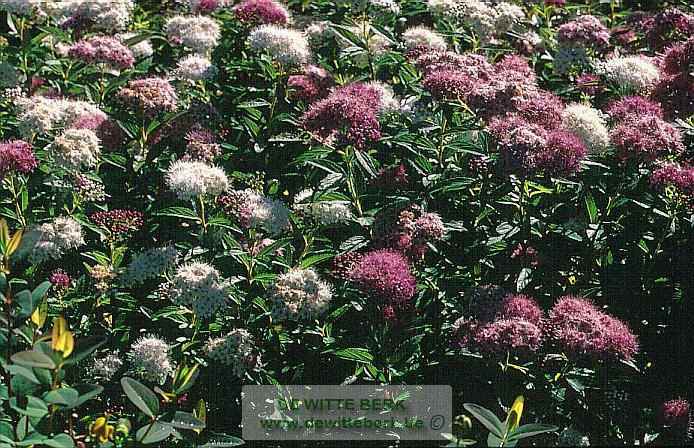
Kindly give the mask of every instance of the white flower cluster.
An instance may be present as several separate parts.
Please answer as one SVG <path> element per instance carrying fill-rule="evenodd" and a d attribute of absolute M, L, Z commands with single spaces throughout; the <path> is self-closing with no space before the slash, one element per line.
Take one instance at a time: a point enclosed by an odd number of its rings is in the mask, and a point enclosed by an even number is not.
<path fill-rule="evenodd" d="M 523 10 L 519 6 L 506 2 L 500 2 L 493 6 L 480 0 L 427 0 L 428 8 L 435 14 L 453 19 L 470 27 L 482 42 L 490 42 L 494 40 L 494 35 L 499 36 L 509 31 L 525 17 Z"/>
<path fill-rule="evenodd" d="M 70 217 L 58 217 L 52 221 L 32 228 L 25 233 L 16 254 L 18 258 L 22 258 L 27 257 L 32 264 L 38 264 L 51 259 L 58 259 L 67 251 L 81 246 L 85 244 L 82 231 L 82 227 L 79 222 Z"/>
<path fill-rule="evenodd" d="M 317 47 L 325 43 L 326 40 L 334 36 L 334 34 L 329 21 L 315 21 L 310 24 L 304 29 L 304 33 L 308 40 L 311 46 Z"/>
<path fill-rule="evenodd" d="M 369 0 L 369 4 L 373 6 L 390 12 L 394 14 L 399 14 L 401 10 L 399 4 L 394 0 Z"/>
<path fill-rule="evenodd" d="M 154 51 L 149 39 L 144 39 L 140 40 L 139 36 L 135 33 L 123 33 L 116 36 L 118 38 L 125 44 L 126 41 L 137 40 L 137 42 L 132 44 L 126 44 L 132 52 L 134 57 L 137 59 L 145 58 L 153 55 Z"/>
<path fill-rule="evenodd" d="M 609 133 L 604 115 L 598 110 L 587 105 L 575 103 L 567 106 L 562 113 L 562 126 L 566 129 L 573 132 L 580 137 L 591 153 L 599 153 L 603 152 L 607 149 L 610 142 Z"/>
<path fill-rule="evenodd" d="M 65 19 L 73 17 L 78 17 L 89 22 L 92 29 L 107 32 L 112 32 L 126 29 L 131 19 L 131 15 L 134 9 L 134 0 L 64 0 L 62 1 L 52 1 L 44 2 L 44 7 L 47 13 L 59 19 Z"/>
<path fill-rule="evenodd" d="M 217 75 L 218 71 L 217 67 L 206 57 L 195 54 L 192 54 L 185 57 L 178 62 L 173 74 L 177 78 L 190 81 L 199 81 L 213 78 Z"/>
<path fill-rule="evenodd" d="M 429 49 L 439 51 L 446 51 L 448 46 L 446 41 L 443 36 L 442 36 L 430 28 L 423 26 L 416 26 L 407 29 L 402 35 L 403 41 L 407 48 L 411 49 L 420 46 L 426 47 Z"/>
<path fill-rule="evenodd" d="M 621 87 L 625 87 L 633 92 L 642 93 L 646 93 L 656 84 L 660 77 L 659 68 L 645 57 L 637 56 L 627 56 L 625 57 L 615 57 L 596 64 L 596 72 L 602 75 L 610 82 L 616 86 Z"/>
<path fill-rule="evenodd" d="M 174 246 L 164 246 L 166 247 L 151 248 L 134 256 L 126 269 L 123 278 L 124 282 L 141 283 L 147 280 L 157 278 L 175 267 L 178 260 L 178 253 Z"/>
<path fill-rule="evenodd" d="M 95 378 L 102 379 L 109 382 L 124 365 L 123 361 L 118 353 L 110 353 L 100 358 L 95 358 L 91 364 L 89 373 Z"/>
<path fill-rule="evenodd" d="M 106 115 L 95 105 L 82 101 L 49 98 L 41 96 L 30 96 L 32 97 L 21 98 L 15 103 L 18 108 L 19 131 L 24 138 L 30 138 L 36 134 L 43 134 L 58 128 L 68 128 L 73 121 L 85 115 L 98 115 L 106 118 Z"/>
<path fill-rule="evenodd" d="M 214 20 L 208 17 L 200 16 L 183 16 L 179 15 L 171 18 L 166 22 L 165 29 L 169 40 L 174 44 L 181 44 L 189 48 L 198 53 L 208 53 L 217 46 L 221 34 L 219 24 Z"/>
<path fill-rule="evenodd" d="M 175 369 L 169 355 L 170 346 L 166 341 L 154 335 L 147 335 L 138 339 L 131 347 L 126 356 L 129 362 L 131 371 L 144 380 L 159 384 L 163 384 L 168 377 L 172 375 Z"/>
<path fill-rule="evenodd" d="M 403 105 L 399 98 L 397 98 L 391 86 L 385 83 L 378 81 L 374 81 L 367 84 L 372 88 L 378 91 L 380 97 L 379 112 L 380 114 L 385 115 L 391 113 L 403 112 Z"/>
<path fill-rule="evenodd" d="M 190 306 L 197 316 L 204 319 L 208 318 L 227 304 L 228 294 L 226 290 L 228 283 L 222 279 L 219 272 L 212 266 L 206 263 L 198 262 L 192 262 L 179 267 L 171 281 L 167 291 L 169 298 L 176 304 L 180 306 Z"/>
<path fill-rule="evenodd" d="M 591 65 L 591 59 L 588 55 L 586 49 L 582 47 L 566 46 L 560 46 L 554 56 L 553 63 L 554 71 L 559 74 L 565 74 L 569 72 L 573 66 L 577 65 L 582 66 Z"/>
<path fill-rule="evenodd" d="M 296 268 L 278 276 L 269 289 L 269 293 L 272 306 L 271 312 L 274 319 L 279 321 L 288 320 L 301 320 L 312 319 L 326 310 L 332 298 L 332 288 L 328 283 L 320 279 L 319 275 L 313 269 L 302 269 Z"/>
<path fill-rule="evenodd" d="M 234 373 L 238 377 L 242 377 L 249 371 L 259 368 L 262 364 L 261 357 L 258 351 L 253 337 L 247 330 L 241 329 L 234 329 L 224 337 L 212 339 L 206 344 L 205 350 L 209 358 L 222 364 L 231 367 Z"/>
<path fill-rule="evenodd" d="M 94 131 L 87 129 L 66 129 L 60 136 L 56 137 L 50 146 L 50 150 L 54 160 L 57 165 L 67 170 L 73 171 L 77 171 L 84 167 L 92 167 L 97 164 L 101 153 L 101 146 L 100 141 Z"/>
<path fill-rule="evenodd" d="M 208 165 L 202 162 L 179 160 L 171 164 L 166 173 L 166 182 L 169 188 L 182 200 L 189 200 L 201 195 L 207 195 L 216 196 L 227 190 L 229 186 L 229 181 L 224 171 L 220 168 Z"/>
<path fill-rule="evenodd" d="M 291 29 L 275 25 L 267 25 L 258 26 L 249 35 L 248 42 L 251 49 L 260 52 L 267 52 L 273 60 L 287 66 L 298 66 L 306 64 L 310 61 L 311 55 L 307 38 L 301 32 Z"/>
<path fill-rule="evenodd" d="M 243 208 L 248 215 L 248 227 L 261 227 L 271 234 L 277 234 L 289 227 L 289 217 L 290 211 L 281 200 L 269 198 L 253 190 L 248 189 L 244 191 L 244 196 L 247 201 Z"/>

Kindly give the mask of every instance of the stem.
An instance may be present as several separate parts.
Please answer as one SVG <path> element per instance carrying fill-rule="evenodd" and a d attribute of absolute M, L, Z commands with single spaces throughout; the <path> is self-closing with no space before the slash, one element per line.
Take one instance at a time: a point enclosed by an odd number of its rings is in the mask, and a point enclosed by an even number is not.
<path fill-rule="evenodd" d="M 19 221 L 22 227 L 26 227 L 26 220 L 23 214 L 20 204 L 20 195 L 22 191 L 18 192 L 15 184 L 15 176 L 9 176 L 9 182 L 11 194 L 12 194 L 18 221 Z"/>
<path fill-rule="evenodd" d="M 203 228 L 203 233 L 205 233 L 207 229 L 206 213 L 205 208 L 204 200 L 202 195 L 198 195 L 199 206 L 199 210 L 202 228 Z"/>

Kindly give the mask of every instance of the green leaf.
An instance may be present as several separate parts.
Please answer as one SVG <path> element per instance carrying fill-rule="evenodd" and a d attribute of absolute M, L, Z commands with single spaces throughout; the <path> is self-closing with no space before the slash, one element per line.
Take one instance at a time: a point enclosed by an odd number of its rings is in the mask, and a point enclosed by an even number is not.
<path fill-rule="evenodd" d="M 55 369 L 56 365 L 51 357 L 43 353 L 36 351 L 24 351 L 12 355 L 11 360 L 15 363 L 27 367 L 32 367 L 50 369 Z"/>
<path fill-rule="evenodd" d="M 166 424 L 158 422 L 154 422 L 154 423 L 146 425 L 138 430 L 136 433 L 136 440 L 143 444 L 150 444 L 162 441 L 169 437 L 173 431 L 172 427 Z"/>
<path fill-rule="evenodd" d="M 155 394 L 148 387 L 133 379 L 128 377 L 123 377 L 121 380 L 121 384 L 126 395 L 134 405 L 149 417 L 154 418 L 159 411 L 159 402 Z"/>
<path fill-rule="evenodd" d="M 77 407 L 100 394 L 104 390 L 103 386 L 99 385 L 89 384 L 81 384 L 74 387 L 79 392 L 79 396 L 74 403 L 72 407 Z"/>
<path fill-rule="evenodd" d="M 310 267 L 325 260 L 333 258 L 333 254 L 320 254 L 307 257 L 303 259 L 300 263 L 301 268 L 305 269 Z"/>
<path fill-rule="evenodd" d="M 521 292 L 532 280 L 532 276 L 533 270 L 526 267 L 521 270 L 517 278 L 516 282 L 516 286 L 517 292 Z"/>
<path fill-rule="evenodd" d="M 40 399 L 36 397 L 32 396 L 28 396 L 27 399 L 26 407 L 20 407 L 17 402 L 17 397 L 12 397 L 10 401 L 10 407 L 19 413 L 31 417 L 40 418 L 48 414 L 48 408 L 46 404 Z"/>
<path fill-rule="evenodd" d="M 529 437 L 545 433 L 557 431 L 559 428 L 555 426 L 544 424 L 528 424 L 520 426 L 513 431 L 507 436 L 507 441 L 518 440 Z"/>
<path fill-rule="evenodd" d="M 198 446 L 198 448 L 223 448 L 240 446 L 245 444 L 245 441 L 239 438 L 232 436 L 224 434 L 216 433 L 212 433 L 205 444 Z"/>
<path fill-rule="evenodd" d="M 34 302 L 32 292 L 28 290 L 23 290 L 15 294 L 14 298 L 15 302 L 19 304 L 20 310 L 18 317 L 23 318 L 27 317 L 31 315 L 38 304 L 38 300 Z"/>
<path fill-rule="evenodd" d="M 181 411 L 175 411 L 169 418 L 165 418 L 165 422 L 173 427 L 180 429 L 194 430 L 197 429 L 203 429 L 207 426 L 205 423 L 197 418 L 193 415 L 189 413 Z"/>
<path fill-rule="evenodd" d="M 35 384 L 40 384 L 40 382 L 33 370 L 31 368 L 22 366 L 17 364 L 7 366 L 7 370 L 9 371 L 11 375 L 20 375 Z"/>
<path fill-rule="evenodd" d="M 79 396 L 79 392 L 72 388 L 60 388 L 47 392 L 43 397 L 44 401 L 50 404 L 55 404 L 62 405 L 68 407 L 72 407 L 71 405 L 76 401 Z"/>
<path fill-rule="evenodd" d="M 35 288 L 31 294 L 33 303 L 39 303 L 45 296 L 48 291 L 52 285 L 49 281 L 45 281 Z"/>
<path fill-rule="evenodd" d="M 197 215 L 194 210 L 183 207 L 170 207 L 154 213 L 155 216 L 162 216 L 175 217 L 185 219 L 189 219 L 196 220 L 200 218 Z"/>
<path fill-rule="evenodd" d="M 367 349 L 361 348 L 348 348 L 344 349 L 338 350 L 334 352 L 335 356 L 344 359 L 359 362 L 369 363 L 373 361 L 373 355 Z"/>
<path fill-rule="evenodd" d="M 502 438 L 505 430 L 503 423 L 489 410 L 476 404 L 469 403 L 465 403 L 464 408 L 469 412 L 493 434 L 498 438 Z"/>
<path fill-rule="evenodd" d="M 72 448 L 76 446 L 73 440 L 69 435 L 65 434 L 59 434 L 50 439 L 47 439 L 42 442 L 46 446 L 54 448 Z"/>
<path fill-rule="evenodd" d="M 107 342 L 106 338 L 100 337 L 87 337 L 89 338 L 78 339 L 75 343 L 74 349 L 70 357 L 65 360 L 65 365 L 72 365 L 77 363 L 92 354 L 96 350 Z"/>

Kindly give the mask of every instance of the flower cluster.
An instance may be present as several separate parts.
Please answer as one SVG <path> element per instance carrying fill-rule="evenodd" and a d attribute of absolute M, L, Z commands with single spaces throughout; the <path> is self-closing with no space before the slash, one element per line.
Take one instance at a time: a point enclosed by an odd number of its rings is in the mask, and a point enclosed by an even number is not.
<path fill-rule="evenodd" d="M 380 249 L 364 254 L 349 274 L 349 280 L 356 285 L 366 293 L 371 295 L 382 303 L 397 307 L 406 307 L 416 292 L 416 281 L 410 270 L 409 262 L 401 253 L 387 249 Z"/>
<path fill-rule="evenodd" d="M 115 209 L 108 211 L 102 211 L 93 213 L 90 217 L 91 221 L 108 231 L 112 236 L 117 237 L 125 235 L 140 230 L 144 223 L 143 217 L 143 213 L 135 210 L 125 209 Z"/>
<path fill-rule="evenodd" d="M 267 289 L 272 307 L 271 311 L 273 319 L 280 321 L 289 320 L 309 320 L 317 317 L 325 311 L 330 304 L 333 295 L 331 285 L 321 279 L 313 269 L 300 269 L 296 268 L 278 276 L 273 284 Z"/>
<path fill-rule="evenodd" d="M 169 355 L 170 345 L 162 339 L 154 335 L 146 335 L 141 337 L 133 343 L 126 355 L 130 367 L 130 371 L 145 380 L 157 384 L 163 384 L 168 377 L 172 375 L 175 369 L 172 361 Z"/>
<path fill-rule="evenodd" d="M 653 186 L 665 192 L 671 186 L 690 206 L 694 207 L 694 167 L 671 163 L 666 163 L 654 170 L 651 175 L 650 181 Z"/>
<path fill-rule="evenodd" d="M 638 340 L 628 327 L 621 321 L 601 311 L 587 299 L 571 296 L 564 296 L 557 301 L 550 311 L 547 325 L 552 338 L 567 355 L 580 358 L 585 357 L 607 360 L 621 359 L 631 360 L 638 350 Z"/>
<path fill-rule="evenodd" d="M 212 339 L 205 345 L 205 350 L 209 358 L 231 368 L 235 376 L 242 378 L 248 372 L 257 369 L 262 366 L 261 356 L 252 335 L 247 330 L 241 329 L 234 329 L 225 336 L 221 338 Z"/>
<path fill-rule="evenodd" d="M 68 56 L 75 59 L 91 64 L 96 63 L 102 63 L 114 68 L 121 69 L 132 68 L 135 61 L 132 51 L 126 46 L 122 44 L 120 40 L 114 37 L 104 36 L 95 36 L 79 41 L 68 48 Z"/>
<path fill-rule="evenodd" d="M 256 191 L 250 189 L 233 191 L 226 195 L 222 196 L 218 199 L 219 203 L 228 214 L 236 218 L 240 225 L 246 228 L 262 228 L 271 234 L 275 234 L 281 232 L 289 226 L 289 210 L 283 202 L 279 200 L 266 197 Z"/>
<path fill-rule="evenodd" d="M 178 259 L 178 251 L 172 246 L 166 246 L 149 249 L 135 255 L 128 265 L 122 277 L 126 283 L 134 283 L 138 284 L 148 280 L 156 278 L 170 271 L 177 265 Z"/>
<path fill-rule="evenodd" d="M 301 32 L 291 29 L 271 24 L 262 25 L 252 31 L 249 36 L 248 42 L 251 49 L 258 52 L 265 52 L 275 61 L 283 65 L 290 67 L 303 65 L 309 62 L 311 55 L 308 42 L 306 38 Z"/>
<path fill-rule="evenodd" d="M 288 79 L 287 85 L 293 90 L 292 94 L 295 98 L 309 102 L 309 103 L 325 97 L 329 94 L 331 88 L 334 84 L 334 80 L 330 74 L 325 70 L 319 67 L 312 65 L 308 65 L 304 70 L 304 74 L 295 75 L 291 75 Z"/>
<path fill-rule="evenodd" d="M 154 77 L 130 81 L 126 86 L 122 87 L 118 93 L 119 98 L 126 104 L 146 116 L 152 117 L 162 112 L 171 112 L 176 110 L 178 103 L 178 97 L 174 88 L 168 81 L 162 78 Z"/>
<path fill-rule="evenodd" d="M 121 370 L 124 365 L 123 359 L 121 357 L 118 353 L 107 353 L 103 357 L 95 358 L 91 364 L 89 369 L 92 376 L 97 379 L 102 379 L 106 381 L 111 381 L 116 374 Z"/>
<path fill-rule="evenodd" d="M 245 0 L 233 7 L 233 13 L 239 21 L 252 24 L 268 24 L 285 25 L 289 20 L 289 14 L 286 8 L 282 5 L 273 0 Z"/>
<path fill-rule="evenodd" d="M 224 171 L 220 168 L 208 165 L 202 162 L 194 161 L 179 160 L 171 164 L 166 173 L 166 183 L 169 189 L 173 191 L 180 200 L 191 200 L 204 195 L 217 196 L 226 191 L 229 187 L 229 181 Z"/>
<path fill-rule="evenodd" d="M 561 46 L 590 48 L 596 50 L 602 50 L 609 45 L 610 37 L 610 32 L 601 22 L 599 18 L 591 15 L 582 15 L 567 23 L 560 26 L 557 31 L 557 40 Z"/>
<path fill-rule="evenodd" d="M 53 221 L 30 228 L 24 235 L 17 253 L 18 258 L 26 258 L 33 264 L 38 264 L 52 259 L 56 260 L 62 257 L 65 252 L 79 247 L 85 244 L 82 228 L 81 224 L 72 218 L 68 217 L 57 217 Z"/>
<path fill-rule="evenodd" d="M 25 174 L 31 173 L 38 166 L 38 162 L 30 144 L 21 140 L 11 140 L 4 142 L 0 142 L 0 179 L 10 173 L 15 172 Z"/>
<path fill-rule="evenodd" d="M 200 16 L 176 16 L 171 18 L 166 22 L 165 29 L 169 42 L 173 45 L 182 45 L 196 52 L 205 54 L 210 52 L 217 46 L 221 33 L 219 25 L 216 21 L 208 17 Z"/>
<path fill-rule="evenodd" d="M 217 75 L 218 70 L 207 57 L 201 56 L 196 54 L 192 54 L 185 57 L 179 61 L 174 72 L 175 77 L 185 80 L 192 81 L 200 81 L 213 78 Z"/>
<path fill-rule="evenodd" d="M 666 51 L 662 63 L 660 80 L 654 88 L 652 94 L 663 106 L 669 117 L 687 117 L 694 112 L 694 76 L 691 69 L 694 64 L 694 37 L 690 37 L 687 41 L 670 46 Z"/>
<path fill-rule="evenodd" d="M 228 301 L 227 282 L 221 278 L 219 271 L 211 265 L 203 262 L 191 262 L 178 267 L 165 291 L 167 296 L 177 305 L 191 307 L 195 314 L 202 319 L 207 319 L 226 306 Z"/>

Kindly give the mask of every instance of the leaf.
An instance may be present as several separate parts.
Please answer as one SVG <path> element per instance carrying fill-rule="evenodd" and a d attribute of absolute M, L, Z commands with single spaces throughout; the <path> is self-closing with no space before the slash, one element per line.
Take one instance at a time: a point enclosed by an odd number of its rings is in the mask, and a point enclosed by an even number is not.
<path fill-rule="evenodd" d="M 50 439 L 43 440 L 42 444 L 54 448 L 72 448 L 76 446 L 73 440 L 69 435 L 65 434 L 58 434 Z"/>
<path fill-rule="evenodd" d="M 544 424 L 527 424 L 518 427 L 507 436 L 507 441 L 518 440 L 526 438 L 545 433 L 557 431 L 559 428 L 555 426 Z"/>
<path fill-rule="evenodd" d="M 55 369 L 56 365 L 53 360 L 46 354 L 36 351 L 24 351 L 12 355 L 11 360 L 15 363 L 27 367 L 32 367 L 50 369 Z"/>
<path fill-rule="evenodd" d="M 43 300 L 46 294 L 52 285 L 49 281 L 45 281 L 36 287 L 32 292 L 32 300 L 34 303 L 38 303 Z"/>
<path fill-rule="evenodd" d="M 196 213 L 192 210 L 184 207 L 170 207 L 154 213 L 155 216 L 164 216 L 181 218 L 186 219 L 198 220 L 199 218 Z"/>
<path fill-rule="evenodd" d="M 6 370 L 9 371 L 11 375 L 20 375 L 33 383 L 40 384 L 40 382 L 36 375 L 32 369 L 28 367 L 22 366 L 18 364 L 14 364 L 6 367 Z"/>
<path fill-rule="evenodd" d="M 497 416 L 487 409 L 476 404 L 469 403 L 465 403 L 464 408 L 469 412 L 493 434 L 498 438 L 502 438 L 505 430 L 504 426 Z"/>
<path fill-rule="evenodd" d="M 216 433 L 212 433 L 205 444 L 198 446 L 198 448 L 223 448 L 240 446 L 245 444 L 245 441 L 239 438 L 232 436 L 224 434 Z"/>
<path fill-rule="evenodd" d="M 88 384 L 75 385 L 75 389 L 79 392 L 79 396 L 73 403 L 71 407 L 75 408 L 78 407 L 87 401 L 95 397 L 101 393 L 104 389 L 104 387 L 100 385 Z"/>
<path fill-rule="evenodd" d="M 589 217 L 590 223 L 596 223 L 598 216 L 598 209 L 591 193 L 587 193 L 585 197 L 586 208 Z"/>
<path fill-rule="evenodd" d="M 33 312 L 35 308 L 37 303 L 33 301 L 32 294 L 29 290 L 23 290 L 14 295 L 14 300 L 19 304 L 21 311 L 18 317 L 23 318 L 29 317 Z"/>
<path fill-rule="evenodd" d="M 527 267 L 521 270 L 517 278 L 516 282 L 516 286 L 517 292 L 521 292 L 532 280 L 532 276 L 533 270 Z"/>
<path fill-rule="evenodd" d="M 177 411 L 172 415 L 170 420 L 165 422 L 176 428 L 190 430 L 203 429 L 207 426 L 204 422 L 197 418 L 192 414 L 185 412 L 181 411 Z"/>
<path fill-rule="evenodd" d="M 106 338 L 95 336 L 77 340 L 74 345 L 74 350 L 71 356 L 65 361 L 65 365 L 70 365 L 75 364 L 92 354 L 96 350 L 107 342 Z"/>
<path fill-rule="evenodd" d="M 344 359 L 359 362 L 369 363 L 373 361 L 373 356 L 367 349 L 361 348 L 348 348 L 344 349 L 338 350 L 334 352 L 335 356 Z"/>
<path fill-rule="evenodd" d="M 136 440 L 143 444 L 150 444 L 159 442 L 169 437 L 173 433 L 173 428 L 165 423 L 155 422 L 139 429 L 136 433 Z"/>
<path fill-rule="evenodd" d="M 149 417 L 154 418 L 159 411 L 159 402 L 155 394 L 148 387 L 133 379 L 128 377 L 123 377 L 121 380 L 121 384 L 126 395 L 134 405 Z"/>
<path fill-rule="evenodd" d="M 78 391 L 72 388 L 61 388 L 54 390 L 50 391 L 44 394 L 43 398 L 47 403 L 52 404 L 56 404 L 63 405 L 67 407 L 72 407 L 71 405 L 78 399 L 79 395 Z"/>
<path fill-rule="evenodd" d="M 321 262 L 325 260 L 333 258 L 333 254 L 327 253 L 329 254 L 320 254 L 307 257 L 303 259 L 300 263 L 301 268 L 305 269 Z"/>
<path fill-rule="evenodd" d="M 22 408 L 17 403 L 17 397 L 12 397 L 10 401 L 10 407 L 19 413 L 26 416 L 31 417 L 40 418 L 48 414 L 48 408 L 45 402 L 37 397 L 31 396 L 27 396 L 27 402 L 26 407 Z"/>
<path fill-rule="evenodd" d="M 6 252 L 7 256 L 9 256 L 13 254 L 19 247 L 23 235 L 23 231 L 22 230 L 18 230 L 11 238 L 8 243 L 6 248 Z"/>
<path fill-rule="evenodd" d="M 524 397 L 521 395 L 515 399 L 513 404 L 508 414 L 506 421 L 506 433 L 512 432 L 512 431 L 519 426 L 520 420 L 522 416 L 524 404 Z"/>

